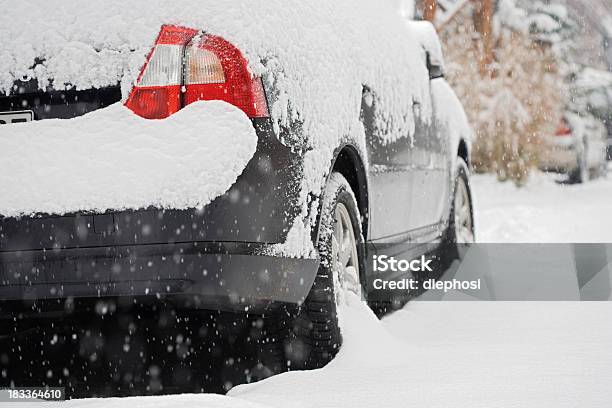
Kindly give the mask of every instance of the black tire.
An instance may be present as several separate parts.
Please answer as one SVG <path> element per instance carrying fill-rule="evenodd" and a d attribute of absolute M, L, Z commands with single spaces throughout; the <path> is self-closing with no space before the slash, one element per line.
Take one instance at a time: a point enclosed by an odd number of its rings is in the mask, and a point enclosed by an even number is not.
<path fill-rule="evenodd" d="M 608 169 L 607 152 L 604 150 L 602 153 L 602 161 L 600 165 L 598 166 L 597 171 L 597 177 L 605 179 L 607 179 L 608 175 Z"/>
<path fill-rule="evenodd" d="M 469 178 L 469 169 L 467 164 L 463 158 L 458 158 L 456 163 L 455 180 L 453 187 L 453 192 L 451 199 L 449 222 L 443 241 L 441 259 L 444 264 L 449 264 L 456 259 L 461 259 L 460 244 L 461 240 L 457 235 L 457 230 L 456 226 L 455 211 L 456 196 L 460 190 L 460 183 L 463 183 L 467 191 L 468 196 L 471 220 L 471 231 L 474 242 L 476 236 L 475 232 L 473 200 Z"/>
<path fill-rule="evenodd" d="M 608 161 L 606 160 L 605 159 L 600 168 L 600 172 L 599 176 L 602 178 L 607 179 L 608 177 Z"/>
<path fill-rule="evenodd" d="M 455 207 L 455 197 L 459 189 L 459 183 L 463 183 L 467 192 L 472 223 L 472 236 L 475 240 L 473 201 L 469 179 L 469 169 L 467 163 L 462 158 L 458 157 L 456 165 L 455 178 L 451 199 L 449 221 L 447 229 L 443 233 L 441 245 L 436 252 L 436 257 L 433 258 L 433 269 L 436 273 L 414 273 L 413 278 L 422 283 L 426 279 L 439 279 L 449 268 L 456 259 L 462 259 L 461 245 L 456 234 Z M 403 307 L 410 298 L 405 297 L 398 297 L 390 301 L 384 301 L 370 302 L 370 306 L 379 317 L 381 317 L 387 314 Z M 423 290 L 415 293 L 411 293 L 411 296 L 419 296 Z"/>
<path fill-rule="evenodd" d="M 569 175 L 570 182 L 574 184 L 579 184 L 588 182 L 590 178 L 590 173 L 586 159 L 587 155 L 587 147 L 585 143 L 582 150 L 577 154 L 577 167 Z"/>
<path fill-rule="evenodd" d="M 310 369 L 322 367 L 332 360 L 340 348 L 342 341 L 341 331 L 338 321 L 332 256 L 332 236 L 334 228 L 334 216 L 337 204 L 341 203 L 348 209 L 354 234 L 357 241 L 357 250 L 360 266 L 359 270 L 363 272 L 364 253 L 363 238 L 361 230 L 361 221 L 354 193 L 345 178 L 339 173 L 333 172 L 330 177 L 324 193 L 317 247 L 321 260 L 318 272 L 309 294 L 293 320 L 285 347 L 285 353 L 290 369 Z M 361 275 L 359 280 L 363 282 Z"/>

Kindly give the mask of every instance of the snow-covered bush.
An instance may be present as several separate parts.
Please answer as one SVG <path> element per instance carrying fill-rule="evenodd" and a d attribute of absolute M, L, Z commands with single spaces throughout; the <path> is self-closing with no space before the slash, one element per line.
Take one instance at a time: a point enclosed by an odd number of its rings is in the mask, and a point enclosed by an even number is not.
<path fill-rule="evenodd" d="M 476 171 L 496 173 L 500 180 L 512 180 L 520 186 L 528 178 L 529 170 L 537 164 L 538 147 L 541 136 L 554 132 L 564 105 L 563 79 L 557 71 L 553 51 L 533 42 L 529 36 L 519 31 L 501 30 L 496 39 L 496 62 L 483 76 L 479 63 L 482 53 L 482 41 L 470 25 L 455 23 L 447 28 L 442 34 L 447 60 L 447 77 L 463 102 L 476 134 L 472 160 Z"/>
<path fill-rule="evenodd" d="M 572 59 L 572 54 L 577 46 L 575 39 L 579 27 L 566 6 L 558 2 L 526 0 L 500 0 L 495 19 L 496 28 L 498 32 L 508 29 L 518 32 L 529 34 L 530 38 L 541 43 L 547 44 L 559 59 L 567 63 Z"/>

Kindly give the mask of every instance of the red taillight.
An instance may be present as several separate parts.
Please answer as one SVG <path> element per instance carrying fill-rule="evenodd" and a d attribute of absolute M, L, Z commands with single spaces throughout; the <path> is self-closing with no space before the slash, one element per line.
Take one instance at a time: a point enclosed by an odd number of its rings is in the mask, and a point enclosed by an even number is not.
<path fill-rule="evenodd" d="M 197 30 L 181 27 L 164 25 L 125 105 L 139 116 L 150 119 L 160 119 L 168 117 L 190 103 L 201 100 L 223 100 L 242 110 L 251 118 L 269 116 L 264 90 L 260 78 L 253 78 L 248 70 L 247 61 L 236 47 L 220 37 L 206 34 L 199 36 Z"/>
<path fill-rule="evenodd" d="M 572 134 L 572 130 L 569 125 L 567 121 L 563 118 L 557 129 L 555 135 L 558 136 L 568 136 Z"/>
<path fill-rule="evenodd" d="M 239 50 L 221 37 L 210 35 L 204 35 L 187 48 L 186 53 L 185 86 L 186 84 L 185 105 L 200 100 L 223 100 L 241 109 L 250 117 L 269 117 L 264 90 L 260 78 L 253 78 L 248 69 L 248 63 Z"/>
<path fill-rule="evenodd" d="M 149 119 L 160 119 L 165 118 L 181 109 L 181 88 L 183 80 L 183 57 L 185 47 L 199 31 L 183 27 L 164 25 L 157 38 L 154 47 L 148 56 L 146 62 L 126 103 L 127 107 L 140 116 Z"/>
<path fill-rule="evenodd" d="M 126 106 L 139 116 L 149 119 L 160 119 L 165 118 L 181 109 L 181 103 L 180 86 L 167 86 L 165 87 L 134 87 L 126 104 Z"/>

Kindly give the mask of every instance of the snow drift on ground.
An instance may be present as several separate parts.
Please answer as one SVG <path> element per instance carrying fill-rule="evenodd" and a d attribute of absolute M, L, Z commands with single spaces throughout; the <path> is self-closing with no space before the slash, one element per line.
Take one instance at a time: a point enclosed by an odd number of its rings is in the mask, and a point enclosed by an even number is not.
<path fill-rule="evenodd" d="M 517 188 L 513 183 L 499 183 L 493 175 L 476 175 L 472 177 L 471 183 L 475 200 L 477 237 L 478 242 L 503 243 L 608 243 L 612 240 L 612 177 L 593 180 L 585 184 L 572 185 L 563 183 L 563 176 L 535 173 L 525 187 Z"/>
<path fill-rule="evenodd" d="M 103 211 L 108 209 L 145 208 L 152 205 L 162 208 L 193 208 L 203 206 L 230 188 L 254 154 L 258 138 L 250 121 L 242 111 L 224 102 L 212 101 L 192 104 L 166 120 L 156 121 L 142 119 L 120 104 L 71 120 L 48 120 L 0 127 L 0 153 L 3 170 L 0 174 L 0 215 L 14 216 L 39 212 L 55 214 L 85 210 Z"/>
<path fill-rule="evenodd" d="M 230 391 L 228 397 L 198 395 L 74 401 L 58 404 L 30 404 L 34 407 L 54 406 L 61 408 L 113 408 L 136 407 L 150 408 L 201 407 L 275 407 L 279 408 L 326 407 L 429 407 L 483 408 L 496 407 L 571 407 L 608 408 L 612 402 L 611 375 L 612 353 L 608 350 L 612 339 L 612 309 L 607 302 L 414 302 L 380 322 L 364 304 L 354 300 L 344 310 L 344 346 L 334 361 L 321 370 L 285 373 L 254 384 L 238 386 Z"/>
<path fill-rule="evenodd" d="M 607 322 L 612 315 L 609 303 L 593 303 L 413 302 L 404 309 L 379 322 L 364 305 L 354 305 L 348 310 L 344 345 L 336 359 L 321 371 L 286 373 L 252 385 L 238 386 L 228 395 L 275 407 L 428 407 L 573 407 L 606 407 L 612 400 L 612 391 L 607 384 L 612 378 L 608 368 L 612 361 L 607 345 L 612 339 L 612 328 Z"/>

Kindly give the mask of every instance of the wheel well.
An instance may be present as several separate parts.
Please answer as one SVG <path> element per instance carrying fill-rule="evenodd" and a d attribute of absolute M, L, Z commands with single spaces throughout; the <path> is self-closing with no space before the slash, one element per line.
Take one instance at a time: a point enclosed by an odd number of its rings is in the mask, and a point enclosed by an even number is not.
<path fill-rule="evenodd" d="M 470 162 L 469 161 L 469 156 L 468 152 L 467 145 L 464 140 L 460 140 L 460 141 L 458 149 L 458 156 L 463 159 L 468 166 L 469 166 Z"/>
<path fill-rule="evenodd" d="M 369 204 L 366 173 L 363 163 L 359 155 L 355 149 L 349 146 L 345 146 L 337 155 L 332 171 L 337 172 L 343 175 L 350 185 L 357 200 L 358 207 L 361 215 L 362 227 L 363 236 L 367 239 L 369 212 Z"/>

